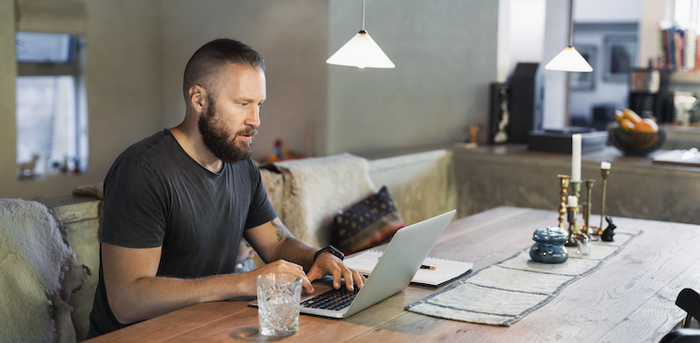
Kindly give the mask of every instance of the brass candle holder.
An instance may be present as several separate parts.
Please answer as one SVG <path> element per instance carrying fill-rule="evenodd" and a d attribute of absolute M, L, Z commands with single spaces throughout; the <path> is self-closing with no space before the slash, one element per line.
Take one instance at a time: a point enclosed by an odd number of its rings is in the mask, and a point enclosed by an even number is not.
<path fill-rule="evenodd" d="M 592 189 L 596 180 L 587 179 L 583 181 L 586 188 L 587 196 L 586 203 L 583 204 L 583 208 L 584 222 L 585 226 L 583 231 L 590 240 L 590 231 L 589 220 L 591 212 L 592 204 Z"/>
<path fill-rule="evenodd" d="M 560 228 L 564 228 L 565 215 L 567 212 L 567 190 L 569 186 L 570 176 L 559 174 L 558 177 L 560 181 L 560 203 L 559 210 L 558 225 Z"/>
<path fill-rule="evenodd" d="M 572 181 L 574 180 L 570 181 L 570 184 L 572 188 L 572 195 L 576 196 L 577 199 L 580 199 L 581 181 Z"/>
<path fill-rule="evenodd" d="M 567 205 L 567 210 L 569 226 L 569 238 L 565 246 L 577 246 L 578 238 L 579 233 L 580 235 L 579 227 L 577 221 L 579 210 L 579 204 L 581 185 L 582 182 L 580 180 L 576 181 L 570 180 L 569 183 L 572 189 L 572 196 L 576 198 L 576 206 L 571 206 Z"/>
<path fill-rule="evenodd" d="M 601 166 L 601 175 L 603 180 L 602 197 L 601 204 L 600 225 L 598 230 L 595 234 L 599 236 L 602 236 L 604 230 L 603 225 L 603 220 L 605 216 L 606 189 L 607 183 L 607 179 L 610 173 L 610 164 L 605 165 L 604 162 Z"/>

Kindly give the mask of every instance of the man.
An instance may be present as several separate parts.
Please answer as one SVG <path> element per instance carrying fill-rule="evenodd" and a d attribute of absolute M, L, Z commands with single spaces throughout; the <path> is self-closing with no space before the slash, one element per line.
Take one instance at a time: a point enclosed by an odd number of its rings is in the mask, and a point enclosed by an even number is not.
<path fill-rule="evenodd" d="M 91 317 L 89 337 L 94 337 L 192 304 L 256 295 L 256 276 L 266 273 L 283 273 L 295 275 L 302 279 L 305 292 L 313 292 L 312 281 L 331 273 L 335 289 L 340 287 L 341 277 L 345 279 L 347 288 L 362 287 L 365 278 L 345 265 L 331 248 L 313 248 L 293 237 L 279 220 L 268 200 L 257 168 L 251 159 L 251 142 L 260 124 L 259 110 L 266 97 L 264 60 L 258 53 L 238 41 L 219 39 L 205 44 L 192 57 L 185 68 L 183 88 L 186 104 L 185 120 L 177 127 L 160 132 L 133 145 L 118 157 L 105 179 L 100 274 Z M 249 242 L 267 264 L 251 272 L 233 274 L 241 235 Z"/>

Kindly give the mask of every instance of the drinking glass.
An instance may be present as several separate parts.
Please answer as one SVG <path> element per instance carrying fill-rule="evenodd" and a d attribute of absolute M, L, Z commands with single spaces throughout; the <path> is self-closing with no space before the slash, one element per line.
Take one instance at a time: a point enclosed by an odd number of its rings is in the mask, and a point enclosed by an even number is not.
<path fill-rule="evenodd" d="M 258 305 L 259 327 L 260 333 L 264 336 L 284 336 L 298 332 L 298 325 L 300 302 L 302 283 L 301 278 L 292 275 L 271 273 L 261 275 L 257 277 L 257 289 Z"/>

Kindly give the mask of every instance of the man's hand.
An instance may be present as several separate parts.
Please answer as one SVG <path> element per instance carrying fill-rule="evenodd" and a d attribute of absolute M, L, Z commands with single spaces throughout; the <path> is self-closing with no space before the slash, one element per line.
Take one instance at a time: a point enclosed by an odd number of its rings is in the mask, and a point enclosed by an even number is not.
<path fill-rule="evenodd" d="M 355 283 L 360 289 L 366 280 L 362 275 L 346 267 L 342 261 L 331 253 L 322 252 L 314 262 L 313 257 L 318 250 L 293 237 L 279 219 L 279 217 L 271 221 L 245 231 L 244 236 L 264 261 L 271 265 L 280 260 L 290 261 L 296 263 L 295 272 L 303 266 L 308 272 L 303 280 L 305 291 L 314 291 L 310 282 L 321 278 L 328 274 L 332 274 L 334 281 L 334 288 L 339 289 L 341 285 L 341 277 L 345 279 L 347 289 L 352 291 Z M 259 271 L 265 267 L 258 268 L 258 275 L 264 273 Z"/>
<path fill-rule="evenodd" d="M 322 252 L 318 257 L 306 275 L 309 281 L 313 281 L 321 278 L 328 274 L 333 275 L 333 285 L 335 289 L 339 289 L 341 285 L 341 277 L 345 279 L 347 290 L 352 291 L 354 290 L 353 284 L 357 284 L 358 289 L 363 287 L 366 278 L 356 271 L 349 268 L 336 256 L 328 252 Z"/>
<path fill-rule="evenodd" d="M 253 294 L 255 294 L 257 287 L 257 276 L 264 274 L 271 273 L 289 274 L 290 275 L 300 277 L 302 281 L 302 286 L 305 293 L 313 293 L 314 289 L 306 275 L 302 266 L 295 263 L 280 259 L 265 265 L 247 273 L 252 275 L 252 285 L 248 286 L 252 289 Z"/>

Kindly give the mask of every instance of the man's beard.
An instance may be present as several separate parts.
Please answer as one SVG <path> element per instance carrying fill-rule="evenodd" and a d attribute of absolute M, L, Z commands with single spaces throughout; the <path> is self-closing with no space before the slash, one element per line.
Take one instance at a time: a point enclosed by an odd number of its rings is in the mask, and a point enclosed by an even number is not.
<path fill-rule="evenodd" d="M 209 106 L 204 115 L 199 118 L 198 123 L 199 130 L 202 136 L 203 141 L 207 148 L 218 158 L 225 162 L 237 162 L 249 158 L 252 153 L 252 147 L 250 143 L 243 143 L 243 146 L 239 146 L 236 142 L 236 138 L 240 135 L 247 135 L 254 136 L 258 131 L 254 128 L 249 126 L 242 130 L 237 132 L 232 138 L 221 125 L 216 125 L 216 115 L 215 104 L 210 95 L 208 98 Z"/>

